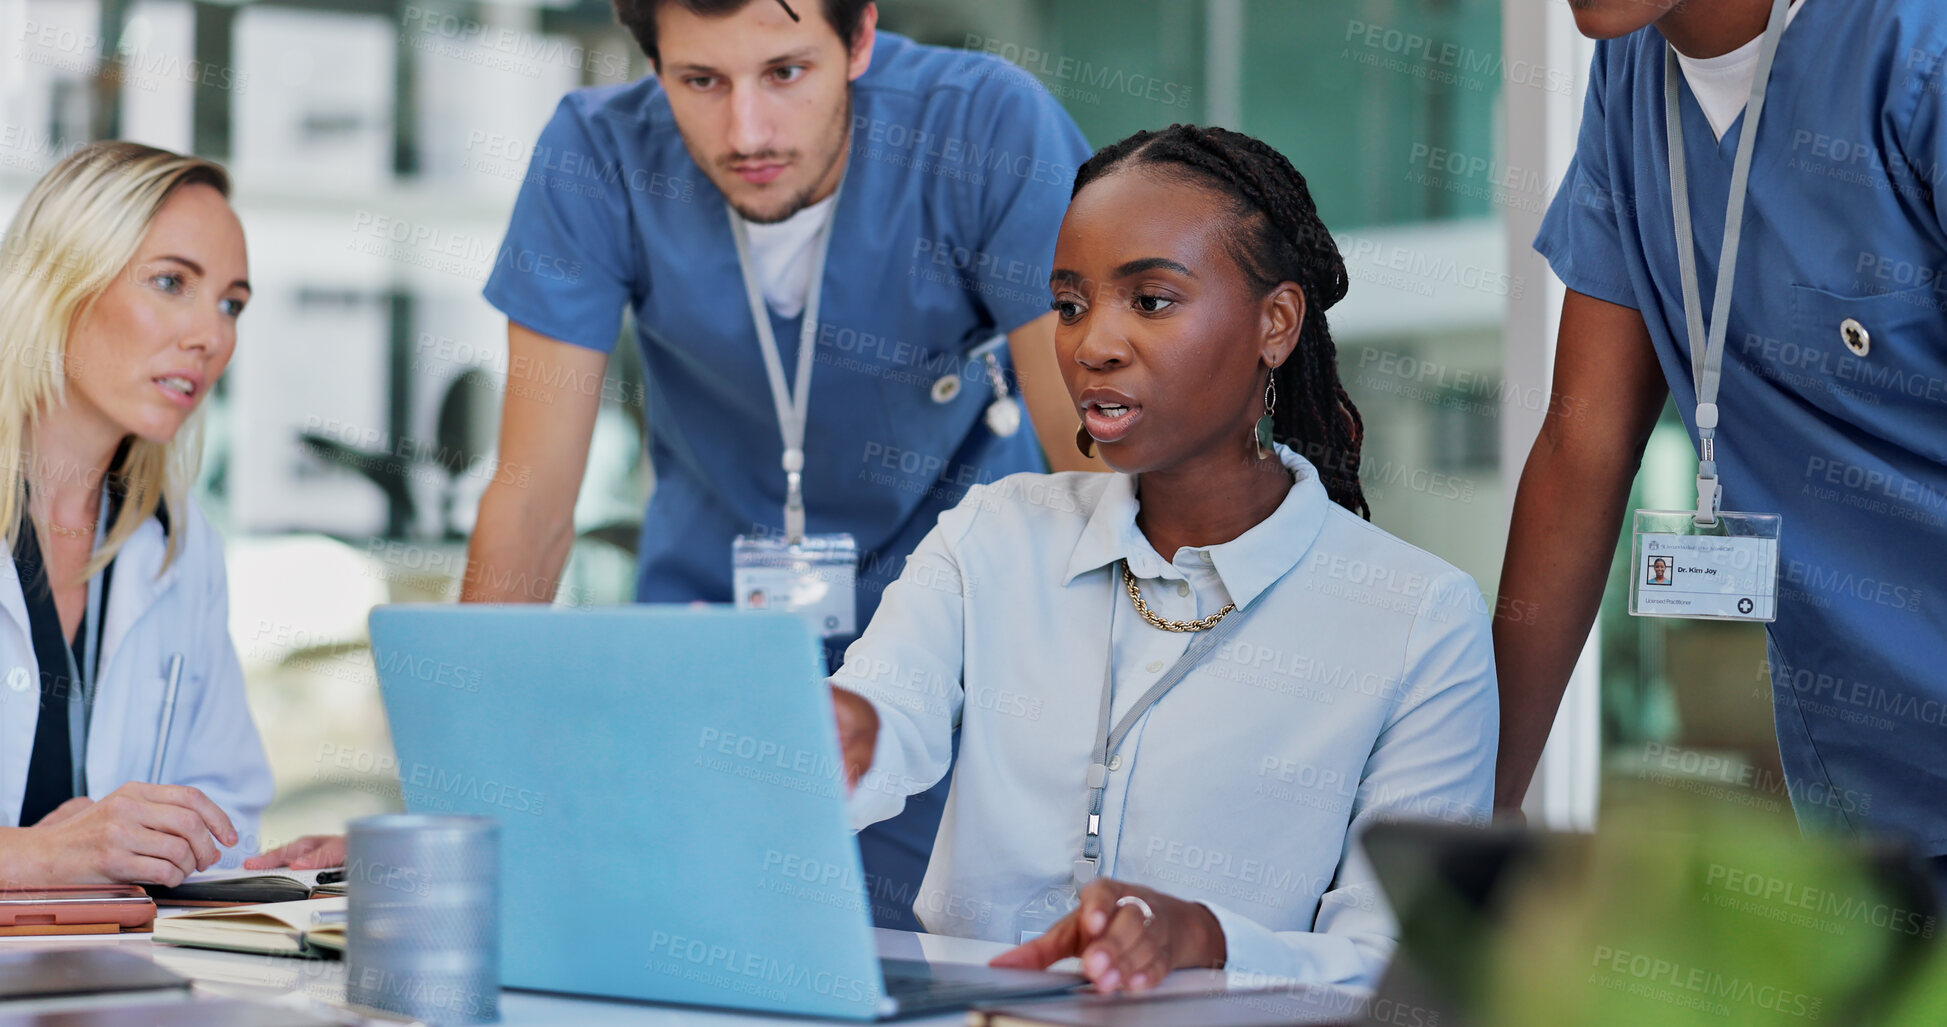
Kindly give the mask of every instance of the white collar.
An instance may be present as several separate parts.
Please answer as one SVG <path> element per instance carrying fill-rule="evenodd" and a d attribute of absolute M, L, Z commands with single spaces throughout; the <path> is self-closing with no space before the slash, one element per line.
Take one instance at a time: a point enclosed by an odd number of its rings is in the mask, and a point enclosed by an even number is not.
<path fill-rule="evenodd" d="M 1677 52 L 1679 64 L 1695 98 L 1705 114 L 1717 139 L 1721 141 L 1747 104 L 1763 39 L 1762 33 L 1740 47 L 1724 54 L 1708 58 L 1692 58 Z M 1787 28 L 1806 5 L 1806 0 L 1794 0 L 1787 13 Z"/>
<path fill-rule="evenodd" d="M 1239 606 L 1245 605 L 1297 564 L 1319 534 L 1332 503 L 1312 463 L 1281 443 L 1275 449 L 1282 463 L 1297 479 L 1274 513 L 1233 540 L 1195 550 L 1207 554 L 1226 591 Z M 1108 482 L 1072 552 L 1064 577 L 1065 584 L 1079 575 L 1125 559 L 1138 577 L 1161 577 L 1170 560 L 1160 557 L 1134 522 L 1139 507 L 1133 475 L 1118 473 Z"/>

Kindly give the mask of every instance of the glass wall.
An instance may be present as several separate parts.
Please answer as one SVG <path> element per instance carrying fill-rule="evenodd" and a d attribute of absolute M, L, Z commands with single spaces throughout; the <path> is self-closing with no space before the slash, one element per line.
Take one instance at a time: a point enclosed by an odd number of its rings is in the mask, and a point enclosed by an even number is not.
<path fill-rule="evenodd" d="M 1514 281 L 1505 269 L 1496 201 L 1545 202 L 1546 182 L 1512 182 L 1494 154 L 1496 113 L 1506 74 L 1499 57 L 1500 9 L 1495 0 L 1216 0 L 1059 0 L 991 5 L 908 2 L 884 3 L 888 25 L 907 21 L 922 40 L 996 53 L 1031 72 L 1059 98 L 1095 146 L 1175 122 L 1222 124 L 1262 138 L 1286 154 L 1307 178 L 1322 217 L 1338 236 L 1354 284 L 1332 316 L 1344 380 L 1367 425 L 1363 478 L 1376 522 L 1454 562 L 1491 589 L 1499 574 L 1503 497 L 1495 443 L 1504 402 L 1545 403 L 1545 396 L 1508 398 L 1499 373 L 1499 325 L 1507 296 L 1530 283 Z"/>

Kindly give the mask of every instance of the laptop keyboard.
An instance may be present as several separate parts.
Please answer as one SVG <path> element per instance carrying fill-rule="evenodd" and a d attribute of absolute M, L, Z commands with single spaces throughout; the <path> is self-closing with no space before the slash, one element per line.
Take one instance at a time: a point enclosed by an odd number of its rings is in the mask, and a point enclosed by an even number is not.
<path fill-rule="evenodd" d="M 1076 987 L 1082 980 L 1064 975 L 1052 975 L 1038 980 L 1029 974 L 1011 978 L 1004 972 L 989 974 L 976 967 L 943 966 L 936 968 L 922 961 L 882 958 L 881 967 L 886 995 L 895 1001 L 901 1013 L 962 1007 L 978 1002 L 1062 992 Z"/>
<path fill-rule="evenodd" d="M 954 1003 L 962 1000 L 969 1002 L 990 997 L 1005 989 L 993 982 L 943 980 L 929 976 L 887 972 L 884 979 L 886 994 L 899 1002 L 902 1008 L 918 1002 L 928 1005 Z"/>

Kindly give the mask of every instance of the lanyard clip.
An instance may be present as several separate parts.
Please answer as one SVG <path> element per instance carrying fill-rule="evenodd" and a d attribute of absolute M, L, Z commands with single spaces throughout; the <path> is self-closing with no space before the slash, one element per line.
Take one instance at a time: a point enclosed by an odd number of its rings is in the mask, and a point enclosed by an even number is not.
<path fill-rule="evenodd" d="M 806 527 L 806 515 L 802 497 L 800 475 L 797 471 L 788 475 L 789 486 L 786 505 L 784 509 L 784 525 L 787 543 L 794 546 L 803 543 Z"/>
<path fill-rule="evenodd" d="M 1721 507 L 1722 489 L 1717 476 L 1713 473 L 1708 475 L 1700 473 L 1696 479 L 1697 501 L 1695 516 L 1695 524 L 1700 527 L 1715 526 Z"/>
<path fill-rule="evenodd" d="M 802 471 L 804 460 L 802 449 L 792 447 L 784 451 L 782 465 L 786 473 L 787 493 L 784 511 L 784 526 L 787 544 L 796 545 L 803 543 L 806 527 L 806 516 L 802 493 Z"/>
<path fill-rule="evenodd" d="M 1722 490 L 1716 471 L 1714 434 L 1719 422 L 1719 411 L 1716 403 L 1700 403 L 1697 408 L 1696 419 L 1701 454 L 1696 485 L 1697 502 L 1694 521 L 1699 528 L 1715 526 L 1721 507 Z"/>

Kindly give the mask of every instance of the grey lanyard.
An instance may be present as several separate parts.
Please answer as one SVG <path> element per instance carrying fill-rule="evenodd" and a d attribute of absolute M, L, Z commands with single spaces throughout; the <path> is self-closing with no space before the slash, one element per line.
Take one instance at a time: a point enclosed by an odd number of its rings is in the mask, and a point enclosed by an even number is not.
<path fill-rule="evenodd" d="M 92 683 L 97 667 L 104 600 L 101 573 L 97 572 L 88 581 L 86 610 L 84 616 L 82 665 L 77 667 L 71 644 L 62 647 L 67 664 L 69 685 L 67 692 L 72 795 L 78 797 L 87 795 L 85 767 L 90 718 L 93 704 Z M 90 553 L 99 552 L 100 539 L 107 533 L 108 502 L 105 484 L 98 511 L 95 548 Z M 51 567 L 51 561 L 44 552 L 42 562 L 43 568 Z"/>
<path fill-rule="evenodd" d="M 1198 633 L 1173 666 L 1145 692 L 1111 729 L 1111 708 L 1114 664 L 1113 623 L 1122 598 L 1116 594 L 1117 567 L 1113 563 L 1109 569 L 1113 601 L 1110 620 L 1110 634 L 1095 742 L 1088 771 L 1089 804 L 1081 857 L 1075 861 L 1073 880 L 1078 889 L 1096 876 L 1101 854 L 1100 823 L 1111 757 L 1116 755 L 1125 738 L 1145 712 L 1175 686 L 1209 653 L 1236 632 L 1257 600 L 1275 588 L 1275 582 L 1207 631 Z"/>
<path fill-rule="evenodd" d="M 1665 74 L 1666 124 L 1676 241 L 1697 402 L 1695 419 L 1701 446 L 1695 521 L 1700 527 L 1714 525 L 1721 505 L 1721 489 L 1716 472 L 1714 434 L 1719 422 L 1717 398 L 1751 165 L 1774 59 L 1784 31 L 1791 0 L 1775 0 L 1768 25 L 1762 40 L 1732 174 L 1718 276 L 1708 332 L 1704 324 L 1694 247 L 1680 102 L 1681 68 L 1676 50 L 1666 44 Z"/>
<path fill-rule="evenodd" d="M 805 532 L 802 477 L 810 382 L 827 253 L 838 213 L 836 201 L 815 242 L 797 356 L 796 379 L 787 387 L 780 355 L 765 301 L 753 267 L 745 223 L 735 209 L 726 204 L 745 290 L 763 356 L 783 443 L 782 465 L 788 486 L 783 520 L 787 543 L 801 543 Z"/>

